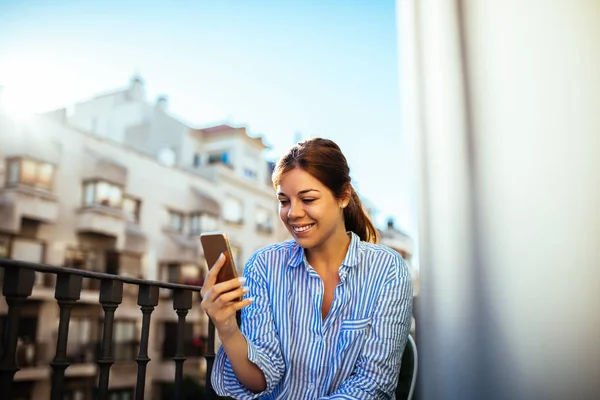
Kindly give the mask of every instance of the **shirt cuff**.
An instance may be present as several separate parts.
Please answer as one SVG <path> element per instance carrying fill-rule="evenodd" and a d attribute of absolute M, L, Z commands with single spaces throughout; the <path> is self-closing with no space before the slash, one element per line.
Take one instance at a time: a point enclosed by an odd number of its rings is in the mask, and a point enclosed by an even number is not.
<path fill-rule="evenodd" d="M 259 350 L 244 336 L 248 345 L 248 359 L 260 368 L 265 376 L 266 384 L 266 389 L 262 392 L 256 393 L 249 390 L 242 384 L 240 383 L 231 366 L 230 362 L 222 345 L 218 348 L 213 367 L 211 381 L 214 390 L 220 396 L 230 396 L 242 400 L 252 400 L 268 394 L 272 391 L 272 379 L 265 373 L 264 360 Z"/>

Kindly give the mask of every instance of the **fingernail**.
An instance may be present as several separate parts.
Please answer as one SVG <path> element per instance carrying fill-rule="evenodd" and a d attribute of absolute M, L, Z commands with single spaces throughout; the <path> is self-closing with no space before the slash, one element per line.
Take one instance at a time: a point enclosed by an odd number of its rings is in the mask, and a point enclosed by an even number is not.
<path fill-rule="evenodd" d="M 247 293 L 249 290 L 249 288 L 247 287 L 242 287 L 242 289 L 243 293 Z"/>
<path fill-rule="evenodd" d="M 221 253 L 218 260 L 220 261 L 225 257 L 224 253 Z"/>
<path fill-rule="evenodd" d="M 239 276 L 238 281 L 243 284 L 244 283 L 246 282 L 246 278 L 244 277 L 240 277 Z"/>
<path fill-rule="evenodd" d="M 256 299 L 254 297 L 250 297 L 245 300 L 248 300 L 250 302 L 252 302 Z"/>

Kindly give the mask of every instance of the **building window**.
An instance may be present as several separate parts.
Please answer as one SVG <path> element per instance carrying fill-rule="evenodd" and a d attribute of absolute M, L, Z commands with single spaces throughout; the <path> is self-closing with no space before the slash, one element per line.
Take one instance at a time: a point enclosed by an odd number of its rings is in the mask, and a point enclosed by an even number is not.
<path fill-rule="evenodd" d="M 69 334 L 67 340 L 67 359 L 72 363 L 92 363 L 95 359 L 96 342 L 94 336 L 94 326 L 98 326 L 91 317 L 71 317 L 69 324 Z"/>
<path fill-rule="evenodd" d="M 177 342 L 172 338 L 177 337 L 178 329 L 177 322 L 165 322 L 163 331 L 162 356 L 163 359 L 169 359 L 175 356 L 177 348 Z M 184 353 L 189 357 L 197 357 L 201 355 L 201 348 L 198 348 L 194 340 L 194 324 L 186 322 L 184 325 Z"/>
<path fill-rule="evenodd" d="M 208 164 L 216 164 L 220 163 L 228 166 L 232 166 L 230 158 L 229 152 L 223 152 L 219 153 L 213 153 L 208 155 Z"/>
<path fill-rule="evenodd" d="M 38 240 L 17 237 L 13 239 L 12 246 L 11 257 L 12 259 L 36 263 L 40 263 L 44 262 L 43 258 L 44 254 L 44 243 Z M 44 283 L 44 273 L 36 271 L 35 274 L 35 285 L 41 285 Z"/>
<path fill-rule="evenodd" d="M 101 272 L 100 263 L 100 259 L 98 251 L 71 247 L 73 248 L 67 248 L 65 256 L 64 266 L 70 268 L 74 268 L 83 270 Z M 82 284 L 82 289 L 87 290 L 99 290 L 100 286 L 100 280 L 96 279 L 83 279 Z"/>
<path fill-rule="evenodd" d="M 141 202 L 140 200 L 126 195 L 123 199 L 123 212 L 125 217 L 127 221 L 137 224 L 139 223 L 139 217 Z"/>
<path fill-rule="evenodd" d="M 114 326 L 113 342 L 114 348 L 113 354 L 116 361 L 133 361 L 135 357 L 135 353 L 137 346 L 137 342 L 135 324 L 135 320 L 116 320 Z"/>
<path fill-rule="evenodd" d="M 243 223 L 243 208 L 242 201 L 230 196 L 226 196 L 223 207 L 223 219 L 228 222 L 237 223 Z"/>
<path fill-rule="evenodd" d="M 268 209 L 260 206 L 256 208 L 256 227 L 257 231 L 268 233 L 271 233 L 273 229 L 273 222 L 272 213 L 270 213 Z"/>
<path fill-rule="evenodd" d="M 62 399 L 65 400 L 85 400 L 86 391 L 83 389 L 66 389 L 64 392 Z"/>
<path fill-rule="evenodd" d="M 97 180 L 99 181 L 89 181 L 84 183 L 84 200 L 83 202 L 84 206 L 95 206 L 99 205 L 114 208 L 121 208 L 123 197 L 123 191 L 121 187 L 105 181 Z"/>
<path fill-rule="evenodd" d="M 112 389 L 108 390 L 107 395 L 108 400 L 132 400 L 134 397 L 134 389 Z"/>
<path fill-rule="evenodd" d="M 200 267 L 196 265 L 192 264 L 186 264 L 181 266 L 180 275 L 180 283 L 191 285 L 198 285 L 198 286 L 202 285 L 201 274 Z"/>
<path fill-rule="evenodd" d="M 7 175 L 7 185 L 15 185 L 20 184 L 30 186 L 44 190 L 51 191 L 54 177 L 54 166 L 51 164 L 26 158 L 14 158 L 8 160 L 7 165 L 8 174 Z"/>
<path fill-rule="evenodd" d="M 195 167 L 199 167 L 201 164 L 201 158 L 200 154 L 196 153 L 194 155 L 193 162 L 193 166 Z"/>
<path fill-rule="evenodd" d="M 67 248 L 66 250 L 64 266 L 69 268 L 73 268 L 85 270 L 90 271 L 98 271 L 97 264 L 98 260 L 98 256 L 96 251 L 79 248 Z"/>
<path fill-rule="evenodd" d="M 257 178 L 257 174 L 256 171 L 246 168 L 244 170 L 244 176 L 249 179 L 255 179 Z"/>
<path fill-rule="evenodd" d="M 213 231 L 217 230 L 217 218 L 211 214 L 205 213 L 195 213 L 190 215 L 190 234 L 199 234 L 205 232 Z"/>
<path fill-rule="evenodd" d="M 10 241 L 10 237 L 5 235 L 0 235 L 0 258 L 7 258 L 9 257 Z M 0 268 L 0 282 L 4 282 L 4 268 Z"/>
<path fill-rule="evenodd" d="M 162 276 L 162 280 L 173 283 L 182 283 L 184 284 L 201 286 L 203 279 L 203 275 L 199 266 L 194 264 L 188 264 L 170 263 L 163 266 L 161 274 Z"/>
<path fill-rule="evenodd" d="M 169 230 L 177 232 L 183 232 L 183 225 L 184 217 L 183 213 L 177 211 L 171 210 L 167 210 L 167 214 L 166 227 Z"/>
<path fill-rule="evenodd" d="M 0 235 L 0 257 L 4 258 L 8 258 L 9 256 L 10 236 L 6 235 Z M 2 271 L 4 270 L 2 267 Z"/>

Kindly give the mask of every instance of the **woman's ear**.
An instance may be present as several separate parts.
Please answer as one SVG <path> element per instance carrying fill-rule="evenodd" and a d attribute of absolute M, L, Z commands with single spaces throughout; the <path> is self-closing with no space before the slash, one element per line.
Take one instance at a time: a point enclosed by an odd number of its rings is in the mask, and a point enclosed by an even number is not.
<path fill-rule="evenodd" d="M 351 197 L 351 191 L 350 187 L 349 187 L 345 189 L 345 190 L 342 197 L 340 199 L 340 207 L 343 208 L 347 207 L 350 201 Z"/>

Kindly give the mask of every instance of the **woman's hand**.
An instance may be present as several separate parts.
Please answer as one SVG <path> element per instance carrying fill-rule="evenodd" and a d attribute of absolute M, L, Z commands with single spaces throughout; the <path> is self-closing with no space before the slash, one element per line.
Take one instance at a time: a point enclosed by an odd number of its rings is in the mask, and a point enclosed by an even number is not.
<path fill-rule="evenodd" d="M 236 312 L 252 303 L 253 299 L 238 300 L 248 291 L 248 288 L 242 286 L 245 281 L 243 277 L 233 279 L 220 283 L 216 283 L 218 273 L 225 263 L 226 259 L 226 255 L 223 253 L 210 269 L 201 291 L 202 301 L 201 306 L 213 322 L 222 341 L 235 332 L 239 331 L 236 319 Z"/>

